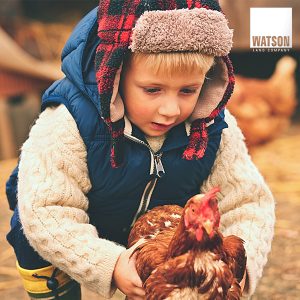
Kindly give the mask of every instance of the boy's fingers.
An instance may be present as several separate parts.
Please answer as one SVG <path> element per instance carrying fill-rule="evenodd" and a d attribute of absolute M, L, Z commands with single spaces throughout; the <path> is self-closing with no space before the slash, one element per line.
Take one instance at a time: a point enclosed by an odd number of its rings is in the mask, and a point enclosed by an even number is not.
<path fill-rule="evenodd" d="M 137 272 L 135 264 L 136 258 L 135 260 L 136 256 L 136 252 L 130 259 L 130 262 L 132 271 L 132 275 L 131 280 L 134 285 L 138 287 L 142 287 L 143 284 L 141 279 L 138 273 Z"/>
<path fill-rule="evenodd" d="M 130 294 L 130 296 L 128 296 L 127 295 L 126 300 L 131 300 L 129 299 L 136 300 L 144 300 L 146 299 L 145 295 L 145 291 L 141 288 L 136 287 L 134 288 L 133 288 Z"/>
<path fill-rule="evenodd" d="M 137 252 L 134 252 L 134 251 L 137 247 L 145 242 L 145 240 L 144 239 L 140 239 L 138 242 L 131 247 L 132 253 L 130 256 L 129 261 L 130 259 L 129 265 L 130 263 L 132 271 L 131 280 L 132 284 L 136 287 L 135 290 L 138 293 L 136 294 L 142 297 L 145 296 L 145 292 L 143 288 L 142 289 L 143 284 L 142 281 L 137 272 L 135 264 L 136 260 Z"/>
<path fill-rule="evenodd" d="M 133 251 L 142 244 L 145 243 L 146 240 L 143 238 L 142 238 L 136 242 L 131 248 Z"/>
<path fill-rule="evenodd" d="M 128 299 L 128 297 L 124 300 L 145 300 L 145 297 L 135 296 L 137 297 L 129 297 Z"/>
<path fill-rule="evenodd" d="M 129 253 L 129 259 L 133 258 L 131 257 L 136 257 L 137 253 L 138 249 L 139 251 L 138 247 L 146 241 L 144 238 L 142 238 L 132 246 L 129 249 L 130 253 L 129 251 L 130 255 Z"/>
<path fill-rule="evenodd" d="M 132 278 L 132 283 L 137 287 L 142 288 L 143 284 L 142 281 L 139 276 L 137 272 L 136 273 L 136 269 L 134 269 L 134 272 Z"/>
<path fill-rule="evenodd" d="M 143 297 L 145 296 L 145 292 L 143 288 L 139 288 L 137 287 L 133 289 L 134 294 L 138 296 Z"/>

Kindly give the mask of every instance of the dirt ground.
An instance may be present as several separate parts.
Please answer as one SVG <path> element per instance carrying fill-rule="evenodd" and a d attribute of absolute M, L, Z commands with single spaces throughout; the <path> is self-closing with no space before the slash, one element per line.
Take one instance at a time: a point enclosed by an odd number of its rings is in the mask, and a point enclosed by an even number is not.
<path fill-rule="evenodd" d="M 300 221 L 299 223 L 300 204 L 300 125 L 293 125 L 288 132 L 277 139 L 265 145 L 252 149 L 251 154 L 254 161 L 264 176 L 274 194 L 276 201 L 276 213 L 277 219 L 276 223 L 275 236 L 268 262 L 264 270 L 263 277 L 259 283 L 255 295 L 251 298 L 254 300 L 277 300 L 275 299 L 293 300 L 300 299 Z M 15 261 L 12 249 L 6 241 L 5 236 L 8 230 L 11 213 L 8 208 L 7 202 L 4 194 L 5 180 L 16 163 L 15 159 L 10 161 L 0 162 L 0 249 L 0 299 L 5 300 L 23 300 L 28 299 L 22 288 L 21 281 L 15 267 Z M 93 300 L 102 298 L 84 289 L 83 292 L 83 300 Z M 113 299 L 124 299 L 120 294 Z"/>

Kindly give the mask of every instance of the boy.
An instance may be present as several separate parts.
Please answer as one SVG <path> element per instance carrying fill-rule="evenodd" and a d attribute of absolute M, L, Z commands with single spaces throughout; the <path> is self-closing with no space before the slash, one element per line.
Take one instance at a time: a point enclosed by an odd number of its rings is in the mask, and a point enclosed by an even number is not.
<path fill-rule="evenodd" d="M 271 194 L 249 157 L 242 136 L 233 118 L 224 108 L 233 89 L 234 77 L 228 54 L 232 44 L 232 33 L 217 3 L 213 1 L 100 1 L 97 21 L 95 10 L 85 17 L 75 29 L 62 54 L 65 78 L 51 86 L 43 97 L 42 112 L 23 147 L 19 165 L 18 186 L 18 202 L 8 239 L 15 249 L 19 269 L 26 288 L 32 298 L 41 298 L 79 299 L 81 283 L 105 297 L 110 297 L 117 287 L 131 299 L 144 299 L 141 281 L 136 272 L 132 252 L 137 245 L 127 250 L 124 248 L 130 228 L 139 215 L 158 205 L 177 204 L 183 206 L 192 195 L 220 186 L 219 205 L 222 216 L 221 229 L 224 235 L 234 234 L 244 239 L 248 257 L 246 274 L 247 278 L 245 291 L 251 295 L 261 274 L 272 239 L 274 222 L 274 202 Z"/>

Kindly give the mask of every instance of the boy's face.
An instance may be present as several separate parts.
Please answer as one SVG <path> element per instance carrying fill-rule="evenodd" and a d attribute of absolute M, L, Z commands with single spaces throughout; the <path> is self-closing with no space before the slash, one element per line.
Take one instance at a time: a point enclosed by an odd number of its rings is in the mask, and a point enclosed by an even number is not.
<path fill-rule="evenodd" d="M 168 76 L 156 72 L 141 61 L 137 62 L 133 59 L 123 73 L 121 87 L 123 99 L 127 116 L 129 120 L 142 130 L 147 136 L 159 136 L 165 134 L 173 127 L 186 120 L 192 113 L 197 102 L 204 79 L 205 74 L 199 70 L 188 73 L 179 73 Z"/>

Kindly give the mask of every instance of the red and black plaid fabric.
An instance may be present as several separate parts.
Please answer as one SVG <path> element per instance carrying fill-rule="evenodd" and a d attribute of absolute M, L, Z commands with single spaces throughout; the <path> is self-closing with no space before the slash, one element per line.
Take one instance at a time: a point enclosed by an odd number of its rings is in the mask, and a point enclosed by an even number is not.
<path fill-rule="evenodd" d="M 98 35 L 100 39 L 100 43 L 96 51 L 95 65 L 96 69 L 96 77 L 100 99 L 101 112 L 101 116 L 106 123 L 110 131 L 112 139 L 111 158 L 112 167 L 119 167 L 123 161 L 124 151 L 123 152 L 124 129 L 125 124 L 123 118 L 116 122 L 111 122 L 110 110 L 110 106 L 115 76 L 122 63 L 124 56 L 128 49 L 133 28 L 137 19 L 146 11 L 159 10 L 170 10 L 187 8 L 190 9 L 203 7 L 209 9 L 221 11 L 218 2 L 213 0 L 171 0 L 167 1 L 163 0 L 100 0 L 98 11 Z M 192 124 L 191 128 L 190 143 L 182 156 L 186 159 L 199 159 L 203 157 L 206 149 L 208 138 L 205 123 L 212 120 L 226 104 L 233 90 L 234 80 L 232 66 L 228 57 L 222 57 L 228 68 L 229 79 L 229 83 L 223 98 L 215 109 L 208 118 L 196 120 Z"/>
<path fill-rule="evenodd" d="M 195 120 L 191 126 L 191 132 L 190 137 L 189 144 L 183 154 L 183 158 L 188 160 L 197 159 L 201 159 L 204 155 L 207 147 L 208 141 L 208 134 L 206 128 L 206 124 L 214 119 L 226 105 L 233 91 L 235 81 L 233 67 L 231 62 L 228 56 L 221 57 L 222 58 L 227 67 L 228 71 L 228 83 L 225 91 L 223 96 L 221 100 L 217 106 L 211 113 L 207 118 Z"/>

